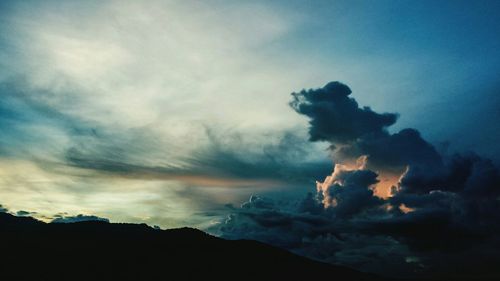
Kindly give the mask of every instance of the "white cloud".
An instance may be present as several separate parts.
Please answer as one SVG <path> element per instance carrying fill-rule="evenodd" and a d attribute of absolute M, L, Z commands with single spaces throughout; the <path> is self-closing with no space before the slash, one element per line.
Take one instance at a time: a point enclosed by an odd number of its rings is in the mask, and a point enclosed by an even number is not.
<path fill-rule="evenodd" d="M 33 18 L 24 10 L 17 14 L 13 23 L 14 31 L 19 32 L 21 40 L 15 40 L 19 52 L 25 55 L 15 58 L 21 64 L 22 74 L 27 76 L 34 86 L 56 90 L 60 94 L 43 97 L 50 104 L 67 113 L 107 125 L 133 127 L 154 123 L 158 126 L 168 126 L 173 123 L 192 121 L 217 122 L 232 126 L 260 127 L 287 123 L 286 118 L 300 120 L 286 108 L 289 90 L 282 81 L 293 80 L 293 72 L 280 65 L 279 59 L 265 54 L 273 41 L 280 40 L 292 32 L 297 23 L 289 15 L 276 12 L 265 6 L 256 4 L 231 4 L 219 6 L 193 2 L 188 4 L 181 2 L 125 2 L 119 1 L 100 4 L 90 3 L 86 9 L 82 9 L 82 3 L 66 3 L 60 6 L 40 5 L 37 17 Z M 78 107 L 67 102 L 78 101 Z"/>
<path fill-rule="evenodd" d="M 93 172 L 59 167 L 66 161 L 64 152 L 73 147 L 82 148 L 93 156 L 92 152 L 101 153 L 115 149 L 110 158 L 140 165 L 160 166 L 165 165 L 178 166 L 183 164 L 181 157 L 187 157 L 208 142 L 204 125 L 217 128 L 222 132 L 236 132 L 244 139 L 236 144 L 247 146 L 245 151 L 262 150 L 263 145 L 275 143 L 277 139 L 262 133 L 293 129 L 305 121 L 288 109 L 289 93 L 304 84 L 301 67 L 291 67 L 290 61 L 294 60 L 273 45 L 292 35 L 303 19 L 283 9 L 275 10 L 263 4 L 234 2 L 211 4 L 203 2 L 165 1 L 140 2 L 136 1 L 72 2 L 61 3 L 45 2 L 25 4 L 21 3 L 3 21 L 1 40 L 11 47 L 8 56 L 0 56 L 0 64 L 9 70 L 0 73 L 2 81 L 22 76 L 25 98 L 82 124 L 84 129 L 95 128 L 100 139 L 87 134 L 74 134 L 57 121 L 16 124 L 16 128 L 29 137 L 20 145 L 25 157 L 16 164 L 4 159 L 1 164 L 8 168 L 0 179 L 1 200 L 12 209 L 25 209 L 46 215 L 51 212 L 90 213 L 116 220 L 133 220 L 155 218 L 165 220 L 162 226 L 173 226 L 174 222 L 188 219 L 201 203 L 179 197 L 179 191 L 187 187 L 173 180 L 160 181 L 101 178 Z M 250 191 L 241 192 L 231 191 L 232 196 L 211 194 L 215 188 L 204 195 L 220 204 L 246 197 Z M 236 151 L 235 145 L 225 141 L 226 146 Z M 58 167 L 39 167 L 40 162 Z"/>

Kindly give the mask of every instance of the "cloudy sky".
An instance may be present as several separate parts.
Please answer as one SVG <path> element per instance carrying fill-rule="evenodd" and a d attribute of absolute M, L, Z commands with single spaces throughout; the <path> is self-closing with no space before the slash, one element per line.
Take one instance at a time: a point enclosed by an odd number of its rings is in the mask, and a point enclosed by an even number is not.
<path fill-rule="evenodd" d="M 498 179 L 500 128 L 500 2 L 491 1 L 250 1 L 7 1 L 0 2 L 0 208 L 46 220 L 98 216 L 114 222 L 144 222 L 164 227 L 195 226 L 225 237 L 258 239 L 319 259 L 373 271 L 372 255 L 392 255 L 389 263 L 406 272 L 424 271 L 448 253 L 444 250 L 427 254 L 429 234 L 421 228 L 443 226 L 438 238 L 466 231 L 457 239 L 481 234 L 489 240 L 491 232 L 479 228 L 498 223 Z M 419 230 L 408 234 L 402 227 Z M 479 220 L 481 227 L 466 223 Z M 448 222 L 467 221 L 457 226 Z"/>

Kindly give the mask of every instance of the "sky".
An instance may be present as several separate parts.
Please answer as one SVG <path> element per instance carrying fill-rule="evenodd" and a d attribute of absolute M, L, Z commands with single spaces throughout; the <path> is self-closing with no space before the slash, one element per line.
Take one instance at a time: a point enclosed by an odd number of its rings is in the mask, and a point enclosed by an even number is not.
<path fill-rule="evenodd" d="M 314 258 L 370 271 L 380 270 L 372 257 L 390 255 L 392 260 L 378 259 L 404 273 L 448 270 L 435 261 L 451 256 L 443 248 L 429 254 L 429 233 L 421 230 L 460 221 L 465 223 L 442 229 L 437 239 L 463 233 L 449 248 L 465 250 L 457 245 L 470 244 L 464 237 L 479 235 L 492 239 L 490 226 L 498 222 L 498 180 L 500 128 L 500 1 L 187 1 L 7 1 L 0 2 L 0 209 L 49 221 L 99 219 L 115 222 L 143 222 L 163 228 L 193 226 L 227 238 L 249 238 L 271 243 Z M 487 257 L 495 256 L 482 245 L 474 249 Z M 418 228 L 411 236 L 399 227 Z M 453 262 L 463 264 L 460 254 Z"/>

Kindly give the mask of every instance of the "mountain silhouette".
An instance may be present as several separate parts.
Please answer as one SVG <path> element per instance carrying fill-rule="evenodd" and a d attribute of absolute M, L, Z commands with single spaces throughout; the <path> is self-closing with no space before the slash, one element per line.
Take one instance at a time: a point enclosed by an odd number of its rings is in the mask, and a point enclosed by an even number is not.
<path fill-rule="evenodd" d="M 212 236 L 196 229 L 184 228 L 165 230 L 154 229 L 144 224 L 123 224 L 94 221 L 71 223 L 45 223 L 29 217 L 19 217 L 0 212 L 0 274 L 3 280 L 181 280 L 313 280 L 317 278 L 326 278 L 330 280 L 385 280 L 376 276 L 360 272 L 347 268 L 314 261 L 259 242 L 248 240 L 226 240 Z"/>

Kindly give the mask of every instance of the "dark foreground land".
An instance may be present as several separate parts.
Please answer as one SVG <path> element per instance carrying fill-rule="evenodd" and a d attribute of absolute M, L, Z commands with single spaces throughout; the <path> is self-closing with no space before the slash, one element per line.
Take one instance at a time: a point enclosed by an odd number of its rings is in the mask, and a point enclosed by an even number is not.
<path fill-rule="evenodd" d="M 319 277 L 323 280 L 384 280 L 371 275 L 346 268 L 317 262 L 259 242 L 242 240 L 230 241 L 211 236 L 201 231 L 188 228 L 165 230 L 157 230 L 142 224 L 118 224 L 102 222 L 83 222 L 67 224 L 47 224 L 28 217 L 18 217 L 0 212 L 0 280 L 86 280 L 90 281 L 99 280 L 290 280 L 315 280 Z"/>

